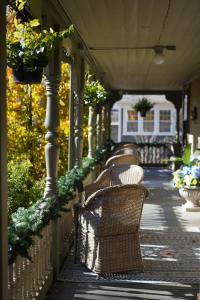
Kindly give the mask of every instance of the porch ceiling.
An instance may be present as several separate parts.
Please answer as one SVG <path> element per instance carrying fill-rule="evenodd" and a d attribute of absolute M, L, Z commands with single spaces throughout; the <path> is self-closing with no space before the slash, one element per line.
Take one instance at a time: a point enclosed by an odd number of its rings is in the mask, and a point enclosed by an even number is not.
<path fill-rule="evenodd" d="M 170 90 L 181 89 L 184 82 L 189 80 L 200 73 L 200 0 L 161 0 L 72 0 L 58 0 L 62 6 L 84 42 L 90 55 L 96 63 L 97 68 L 112 89 L 133 90 Z M 157 65 L 153 62 L 154 50 L 128 50 L 127 47 L 142 47 L 159 45 L 176 45 L 177 51 L 164 51 L 166 59 L 163 65 Z M 95 47 L 121 47 L 126 49 L 120 50 L 90 50 Z"/>

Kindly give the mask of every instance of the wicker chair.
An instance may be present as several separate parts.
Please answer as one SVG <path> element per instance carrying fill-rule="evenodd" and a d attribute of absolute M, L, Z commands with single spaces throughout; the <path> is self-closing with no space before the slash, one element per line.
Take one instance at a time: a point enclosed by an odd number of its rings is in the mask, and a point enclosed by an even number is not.
<path fill-rule="evenodd" d="M 119 155 L 115 155 L 111 157 L 106 161 L 105 166 L 106 167 L 108 167 L 121 164 L 130 164 L 139 165 L 139 157 L 135 155 L 131 154 L 121 154 Z"/>
<path fill-rule="evenodd" d="M 137 150 L 137 144 L 129 143 L 119 143 L 115 146 L 115 150 L 114 151 L 124 148 L 136 148 Z"/>
<path fill-rule="evenodd" d="M 115 155 L 116 152 L 125 148 L 131 149 L 133 150 L 137 150 L 137 146 L 138 148 L 137 144 L 123 143 L 119 143 L 117 144 L 116 144 L 114 148 L 110 153 L 111 156 Z"/>
<path fill-rule="evenodd" d="M 148 190 L 144 187 L 140 185 L 121 185 L 112 187 L 105 188 L 93 194 L 88 198 L 83 207 L 79 207 L 80 217 L 79 235 L 80 237 L 80 256 L 81 262 L 85 264 L 88 268 L 99 274 L 105 274 L 129 271 L 143 271 L 143 265 L 140 247 L 139 229 L 143 203 L 148 194 Z"/>
<path fill-rule="evenodd" d="M 129 154 L 133 154 L 132 155 L 138 156 L 139 154 L 136 148 L 128 147 L 124 147 L 126 148 L 122 148 L 118 150 L 114 151 L 112 155 Z"/>
<path fill-rule="evenodd" d="M 99 190 L 106 187 L 122 184 L 140 184 L 144 177 L 144 172 L 143 168 L 137 165 L 117 165 L 115 166 L 111 166 L 103 171 L 98 177 L 95 182 L 85 186 L 84 190 L 85 192 L 85 199 L 87 199 L 90 195 Z"/>

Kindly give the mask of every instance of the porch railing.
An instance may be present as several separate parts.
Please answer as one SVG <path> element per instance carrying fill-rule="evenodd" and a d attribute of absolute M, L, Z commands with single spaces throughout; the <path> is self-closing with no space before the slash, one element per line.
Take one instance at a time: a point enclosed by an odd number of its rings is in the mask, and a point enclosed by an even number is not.
<path fill-rule="evenodd" d="M 163 144 L 157 143 L 159 144 L 145 143 L 141 143 L 137 144 L 137 149 L 139 153 L 140 157 L 140 161 L 141 165 L 146 166 L 164 166 L 168 165 L 168 161 L 171 155 L 172 157 L 173 153 L 173 145 L 171 144 Z"/>
<path fill-rule="evenodd" d="M 18 256 L 15 262 L 8 267 L 9 277 L 8 287 L 9 289 L 9 300 L 42 300 L 52 283 L 53 279 L 58 273 L 68 252 L 69 252 L 73 239 L 73 206 L 78 200 L 78 195 L 65 206 L 69 211 L 61 213 L 61 217 L 54 221 L 52 221 L 42 230 L 41 234 L 42 238 L 37 236 L 34 237 L 35 244 L 29 250 L 29 254 L 32 259 L 32 261 L 22 257 Z M 99 173 L 99 165 L 95 170 L 88 175 L 83 184 L 89 184 L 94 180 Z"/>

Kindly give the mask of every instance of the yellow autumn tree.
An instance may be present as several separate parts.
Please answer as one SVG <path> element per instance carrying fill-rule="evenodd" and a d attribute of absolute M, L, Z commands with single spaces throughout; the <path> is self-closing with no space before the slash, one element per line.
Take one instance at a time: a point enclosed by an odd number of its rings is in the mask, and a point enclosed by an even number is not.
<path fill-rule="evenodd" d="M 45 173 L 45 160 L 44 156 L 45 136 L 46 131 L 44 123 L 46 108 L 46 92 L 43 84 L 31 85 L 23 85 L 15 84 L 13 80 L 12 71 L 8 68 L 7 75 L 7 98 L 8 100 L 7 105 L 8 127 L 8 161 L 12 160 L 18 162 L 25 160 L 29 160 L 31 162 L 34 176 L 37 178 L 43 177 Z M 67 64 L 62 64 L 62 78 L 59 91 L 60 117 L 60 130 L 59 134 L 60 152 L 60 172 L 61 174 L 67 169 L 67 157 L 68 125 L 68 112 L 69 90 L 69 69 Z"/>

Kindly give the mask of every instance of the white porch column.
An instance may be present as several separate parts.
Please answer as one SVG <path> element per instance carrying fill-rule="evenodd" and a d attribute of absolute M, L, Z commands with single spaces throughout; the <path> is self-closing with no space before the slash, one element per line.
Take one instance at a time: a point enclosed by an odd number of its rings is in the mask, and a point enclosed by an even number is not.
<path fill-rule="evenodd" d="M 88 156 L 89 158 L 93 158 L 95 154 L 95 137 L 96 117 L 95 108 L 91 106 L 89 108 L 88 126 Z"/>
<path fill-rule="evenodd" d="M 99 149 L 101 147 L 102 141 L 102 107 L 98 107 L 97 109 L 96 118 L 96 136 L 97 138 L 96 149 Z"/>
<path fill-rule="evenodd" d="M 68 170 L 70 170 L 73 168 L 74 164 L 74 154 L 75 150 L 74 147 L 74 102 L 75 84 L 75 66 L 74 61 L 75 60 L 71 59 L 70 64 L 70 82 L 69 101 L 69 131 L 68 150 Z"/>
<path fill-rule="evenodd" d="M 77 78 L 77 86 L 76 105 L 76 112 L 75 131 L 75 166 L 77 167 L 81 167 L 82 162 L 83 144 L 83 96 L 84 86 L 85 72 L 85 68 L 84 61 L 85 60 L 81 59 L 78 64 L 77 69 L 77 74 L 76 72 Z"/>
<path fill-rule="evenodd" d="M 47 101 L 47 106 L 46 113 L 45 126 L 47 129 L 47 133 L 45 137 L 47 142 L 45 148 L 46 170 L 47 174 L 46 181 L 46 185 L 44 195 L 46 197 L 53 196 L 57 196 L 58 192 L 57 183 L 58 163 L 59 159 L 58 131 L 59 127 L 59 102 L 58 93 L 61 76 L 61 48 L 59 47 L 55 52 L 53 57 L 46 69 L 46 79 Z"/>
<path fill-rule="evenodd" d="M 107 116 L 107 120 L 108 124 L 107 122 L 108 129 L 107 133 L 106 140 L 111 138 L 111 108 L 112 108 L 110 104 L 108 104 Z"/>
<path fill-rule="evenodd" d="M 6 151 L 7 142 L 6 119 L 6 1 L 2 0 L 0 3 L 0 18 L 1 22 L 0 27 L 0 34 L 1 38 L 0 49 L 0 299 L 7 300 L 8 298 L 8 245 L 7 247 L 8 241 L 7 226 L 8 222 L 7 217 L 7 183 L 6 164 L 7 160 Z"/>
<path fill-rule="evenodd" d="M 104 140 L 104 144 L 108 138 L 109 132 L 109 123 L 108 125 L 109 121 L 109 115 L 108 117 L 109 111 L 109 104 L 106 104 L 105 107 L 105 116 L 104 116 L 105 118 L 104 123 L 105 129 Z"/>
<path fill-rule="evenodd" d="M 102 138 L 102 143 L 103 145 L 106 141 L 106 120 L 107 122 L 106 117 L 106 108 L 105 104 L 102 108 L 102 135 L 101 140 Z"/>

